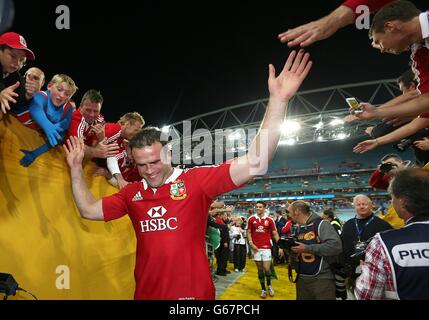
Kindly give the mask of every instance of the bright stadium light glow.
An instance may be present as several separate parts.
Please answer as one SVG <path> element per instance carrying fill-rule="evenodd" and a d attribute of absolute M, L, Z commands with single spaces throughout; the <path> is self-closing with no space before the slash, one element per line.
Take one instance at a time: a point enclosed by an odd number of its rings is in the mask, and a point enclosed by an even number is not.
<path fill-rule="evenodd" d="M 297 142 L 298 141 L 294 138 L 288 138 L 290 139 L 282 140 L 279 142 L 279 145 L 287 145 L 291 146 L 296 144 Z"/>
<path fill-rule="evenodd" d="M 325 141 L 324 137 L 322 135 L 318 135 L 317 137 L 317 141 Z"/>
<path fill-rule="evenodd" d="M 320 130 L 322 127 L 323 129 L 324 123 L 321 121 L 314 126 L 316 129 L 316 130 Z"/>
<path fill-rule="evenodd" d="M 343 132 L 341 132 L 337 134 L 336 137 L 338 139 L 343 140 L 349 137 L 349 135 Z"/>
<path fill-rule="evenodd" d="M 344 124 L 344 121 L 342 119 L 336 118 L 338 119 L 333 119 L 330 123 L 331 126 L 339 126 Z"/>
<path fill-rule="evenodd" d="M 298 122 L 291 120 L 286 120 L 281 126 L 281 132 L 286 135 L 290 135 L 295 133 L 299 131 L 301 128 L 300 122 L 299 124 Z"/>
<path fill-rule="evenodd" d="M 242 139 L 242 136 L 239 130 L 236 131 L 228 135 L 228 139 L 231 141 L 239 140 Z"/>

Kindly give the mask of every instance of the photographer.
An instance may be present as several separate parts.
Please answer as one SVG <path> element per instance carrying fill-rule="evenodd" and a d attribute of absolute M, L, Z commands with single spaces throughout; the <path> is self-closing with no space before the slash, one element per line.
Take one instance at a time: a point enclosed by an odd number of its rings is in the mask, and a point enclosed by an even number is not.
<path fill-rule="evenodd" d="M 387 190 L 390 180 L 397 169 L 401 169 L 405 167 L 405 163 L 399 155 L 395 154 L 389 154 L 384 156 L 381 160 L 381 164 L 377 166 L 377 168 L 371 175 L 369 181 L 369 185 L 374 188 Z"/>
<path fill-rule="evenodd" d="M 295 269 L 297 273 L 296 290 L 296 300 L 336 300 L 336 295 L 335 280 L 334 275 L 327 260 L 331 260 L 341 253 L 342 249 L 341 241 L 339 236 L 332 225 L 327 221 L 323 220 L 316 214 L 311 212 L 309 205 L 303 201 L 298 200 L 292 203 L 288 208 L 290 216 L 295 224 L 299 224 L 295 229 L 295 236 L 297 240 L 290 249 L 291 253 L 296 256 Z"/>
<path fill-rule="evenodd" d="M 372 174 L 369 181 L 369 185 L 375 188 L 387 190 L 388 186 L 391 179 L 394 175 L 397 170 L 404 168 L 409 165 L 410 161 L 403 161 L 398 155 L 394 154 L 388 154 L 381 159 L 381 164 L 377 168 Z M 381 219 L 389 223 L 392 227 L 396 229 L 404 226 L 404 222 L 398 215 L 391 204 L 386 215 L 380 216 Z"/>
<path fill-rule="evenodd" d="M 391 183 L 389 190 L 393 204 L 400 217 L 406 221 L 406 227 L 400 229 L 376 234 L 366 249 L 365 261 L 362 265 L 362 275 L 357 279 L 355 293 L 357 298 L 369 300 L 390 299 L 416 300 L 429 299 L 429 268 L 426 253 L 429 249 L 429 216 L 428 212 L 429 192 L 429 171 L 422 169 L 411 168 L 399 171 Z"/>
<path fill-rule="evenodd" d="M 372 211 L 373 208 L 371 199 L 365 195 L 358 195 L 353 198 L 353 203 L 356 212 L 356 216 L 345 223 L 341 237 L 343 245 L 343 249 L 344 259 L 343 263 L 346 268 L 350 270 L 350 287 L 354 288 L 356 278 L 357 278 L 361 271 L 360 268 L 360 260 L 364 260 L 364 250 L 367 244 L 367 241 L 373 237 L 378 232 L 393 229 L 390 225 L 375 215 Z"/>

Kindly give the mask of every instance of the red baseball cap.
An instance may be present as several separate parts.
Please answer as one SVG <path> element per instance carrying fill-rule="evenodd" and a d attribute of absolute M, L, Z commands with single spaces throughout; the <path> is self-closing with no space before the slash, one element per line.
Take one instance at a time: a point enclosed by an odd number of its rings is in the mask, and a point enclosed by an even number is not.
<path fill-rule="evenodd" d="M 26 55 L 27 59 L 31 60 L 35 60 L 35 56 L 33 52 L 28 48 L 27 49 L 27 44 L 23 36 L 22 36 L 17 33 L 13 32 L 9 32 L 2 34 L 0 37 L 0 45 L 4 44 L 14 49 L 23 50 L 25 50 Z"/>

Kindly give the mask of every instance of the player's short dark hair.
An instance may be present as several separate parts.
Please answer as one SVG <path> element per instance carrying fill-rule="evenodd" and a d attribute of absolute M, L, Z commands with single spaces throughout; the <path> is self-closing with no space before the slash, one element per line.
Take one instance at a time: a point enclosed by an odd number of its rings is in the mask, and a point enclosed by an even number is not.
<path fill-rule="evenodd" d="M 421 13 L 412 2 L 403 0 L 399 0 L 391 3 L 385 6 L 376 13 L 373 19 L 372 24 L 369 30 L 369 36 L 372 40 L 373 33 L 384 33 L 385 29 L 385 23 L 389 21 L 400 20 L 398 21 L 406 22 L 412 19 L 417 16 Z"/>
<path fill-rule="evenodd" d="M 159 128 L 155 127 L 146 127 L 138 132 L 130 141 L 129 146 L 131 149 L 136 148 L 144 148 L 144 147 L 153 145 L 155 143 L 160 142 L 162 146 L 166 145 L 168 141 L 162 140 L 161 137 L 162 132 Z"/>
<path fill-rule="evenodd" d="M 401 75 L 397 80 L 398 85 L 402 82 L 405 87 L 408 88 L 413 84 L 416 86 L 417 86 L 418 82 L 415 77 L 415 75 L 412 69 L 409 69 Z"/>
<path fill-rule="evenodd" d="M 94 89 L 89 89 L 91 90 L 86 91 L 81 100 L 81 106 L 85 100 L 88 100 L 94 103 L 98 103 L 102 104 L 104 100 L 102 95 L 101 92 Z"/>
<path fill-rule="evenodd" d="M 428 205 L 429 201 L 429 170 L 421 168 L 405 168 L 398 171 L 390 182 L 389 191 L 395 198 L 404 200 L 404 207 L 415 216 L 424 216 L 429 219 Z"/>
<path fill-rule="evenodd" d="M 257 201 L 256 204 L 262 204 L 265 209 L 266 207 L 266 203 L 262 201 Z"/>
<path fill-rule="evenodd" d="M 381 158 L 381 162 L 385 161 L 392 158 L 402 162 L 403 161 L 401 157 L 397 154 L 393 153 L 385 155 Z"/>

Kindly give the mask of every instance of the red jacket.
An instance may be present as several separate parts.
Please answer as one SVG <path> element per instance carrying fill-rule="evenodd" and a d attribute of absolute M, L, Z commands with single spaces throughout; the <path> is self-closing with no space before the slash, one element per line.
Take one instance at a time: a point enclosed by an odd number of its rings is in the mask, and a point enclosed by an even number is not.
<path fill-rule="evenodd" d="M 382 173 L 381 172 L 379 169 L 376 169 L 372 174 L 369 180 L 369 185 L 373 187 L 378 189 L 382 189 L 387 190 L 388 186 L 389 186 L 390 176 L 387 175 Z"/>

